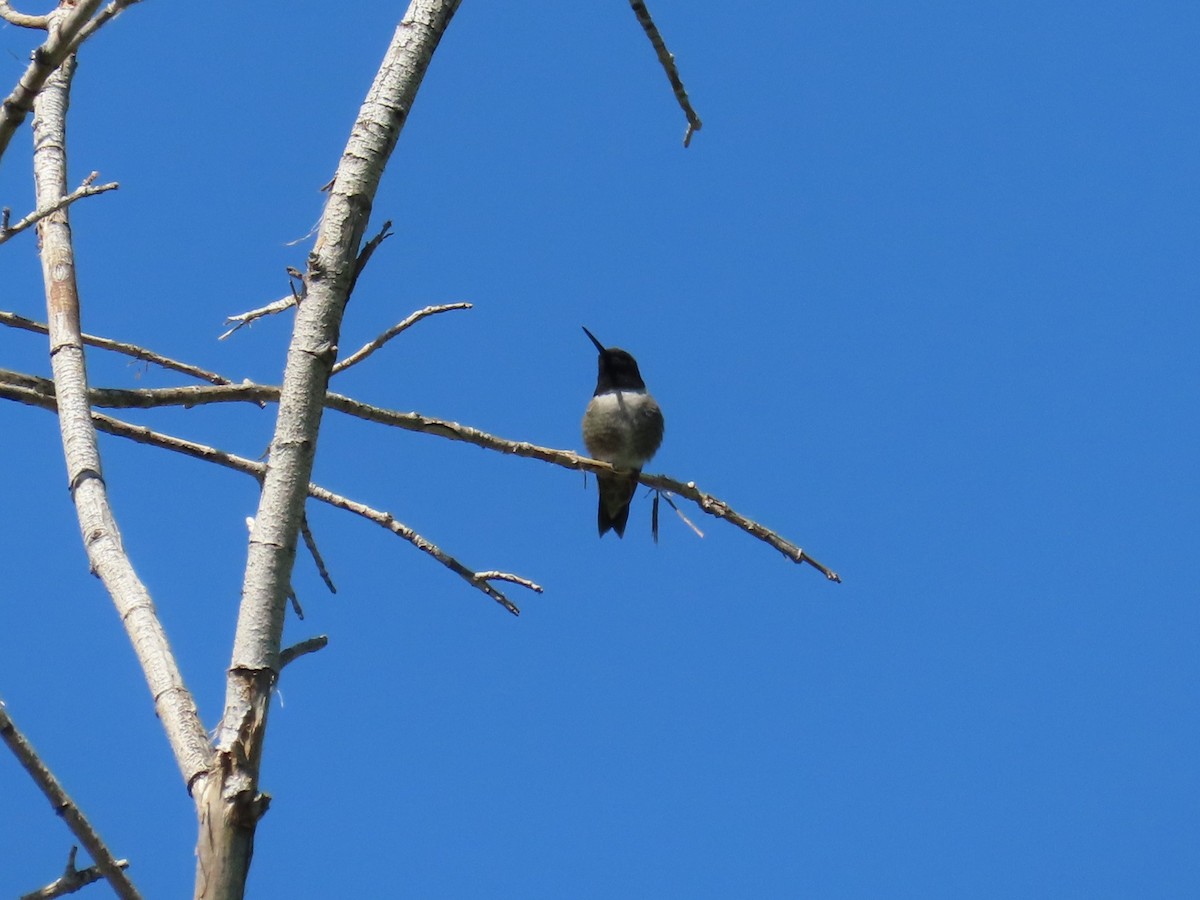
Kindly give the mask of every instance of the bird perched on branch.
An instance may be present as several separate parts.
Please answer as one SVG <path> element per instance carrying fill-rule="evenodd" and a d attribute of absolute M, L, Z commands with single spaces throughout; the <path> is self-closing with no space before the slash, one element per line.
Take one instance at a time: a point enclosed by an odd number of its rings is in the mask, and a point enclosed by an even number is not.
<path fill-rule="evenodd" d="M 582 425 L 585 446 L 592 457 L 610 464 L 621 471 L 613 474 L 596 474 L 599 490 L 598 526 L 600 537 L 611 529 L 622 538 L 627 523 L 629 507 L 638 483 L 637 478 L 643 465 L 651 459 L 661 444 L 664 432 L 664 419 L 659 407 L 647 390 L 634 357 L 623 349 L 604 347 L 585 326 L 584 332 L 599 351 L 597 383 L 594 394 L 586 409 Z"/>

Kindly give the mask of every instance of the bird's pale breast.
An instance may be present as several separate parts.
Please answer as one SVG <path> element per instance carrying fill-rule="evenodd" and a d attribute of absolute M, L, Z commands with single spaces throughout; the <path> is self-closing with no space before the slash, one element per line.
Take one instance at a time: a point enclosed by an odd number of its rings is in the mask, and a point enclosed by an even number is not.
<path fill-rule="evenodd" d="M 588 406 L 583 421 L 584 441 L 590 455 L 622 469 L 638 469 L 654 455 L 661 443 L 664 430 L 663 416 L 657 404 L 649 394 L 643 391 L 620 391 L 614 390 L 593 397 Z"/>

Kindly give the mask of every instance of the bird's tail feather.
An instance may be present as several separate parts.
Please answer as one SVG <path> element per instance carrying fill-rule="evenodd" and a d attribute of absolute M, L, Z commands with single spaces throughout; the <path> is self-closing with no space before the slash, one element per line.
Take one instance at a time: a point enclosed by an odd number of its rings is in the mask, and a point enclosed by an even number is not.
<path fill-rule="evenodd" d="M 597 476 L 599 491 L 598 516 L 598 530 L 601 537 L 608 531 L 613 530 L 622 539 L 627 524 L 630 504 L 637 486 L 637 476 L 640 470 L 636 470 L 631 475 L 607 476 Z"/>

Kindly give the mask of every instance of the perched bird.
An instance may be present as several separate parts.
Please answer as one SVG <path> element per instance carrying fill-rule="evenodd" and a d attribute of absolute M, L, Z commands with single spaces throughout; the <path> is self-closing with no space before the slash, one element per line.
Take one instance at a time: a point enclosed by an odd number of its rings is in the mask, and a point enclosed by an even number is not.
<path fill-rule="evenodd" d="M 611 529 L 622 538 L 629 514 L 629 506 L 637 486 L 637 477 L 643 465 L 651 459 L 661 444 L 664 432 L 664 419 L 658 405 L 647 391 L 636 361 L 626 350 L 605 347 L 584 327 L 584 332 L 599 351 L 597 384 L 584 416 L 582 426 L 584 442 L 588 452 L 593 458 L 609 463 L 623 472 L 616 474 L 596 474 L 599 490 L 598 527 L 601 536 Z"/>

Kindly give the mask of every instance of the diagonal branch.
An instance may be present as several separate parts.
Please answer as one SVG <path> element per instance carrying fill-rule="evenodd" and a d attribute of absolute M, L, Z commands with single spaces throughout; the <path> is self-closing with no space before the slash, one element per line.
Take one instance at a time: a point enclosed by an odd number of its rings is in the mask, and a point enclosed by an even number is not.
<path fill-rule="evenodd" d="M 349 289 L 350 294 L 352 294 L 358 279 L 373 255 L 383 241 L 393 235 L 391 231 L 392 224 L 391 220 L 386 220 L 376 235 L 365 243 L 359 252 L 355 262 L 355 267 Z"/>
<path fill-rule="evenodd" d="M 67 793 L 11 718 L 4 704 L 0 701 L 0 736 L 61 818 L 84 847 L 119 897 L 129 900 L 140 900 L 141 896 L 124 871 L 125 861 L 117 861 L 94 827 Z M 73 870 L 74 854 L 72 853 L 68 866 L 68 872 Z"/>
<path fill-rule="evenodd" d="M 115 182 L 99 185 L 92 184 L 99 173 L 92 172 L 76 190 L 58 200 L 49 207 L 32 212 L 10 227 L 7 221 L 7 207 L 5 211 L 5 221 L 0 222 L 0 244 L 5 243 L 16 235 L 34 225 L 43 218 L 66 207 L 83 198 L 118 189 L 120 185 Z"/>
<path fill-rule="evenodd" d="M 212 750 L 193 698 L 186 687 L 152 599 L 127 556 L 109 499 L 91 415 L 76 272 L 77 267 L 66 208 L 46 216 L 38 225 L 49 328 L 50 353 L 68 481 L 91 570 L 99 576 L 116 607 L 149 686 L 153 701 L 186 784 L 190 787 L 194 779 L 211 764 Z M 34 104 L 34 164 L 37 207 L 46 209 L 66 195 L 66 114 L 74 65 L 73 56 L 47 79 Z M 50 42 L 61 39 L 57 23 L 63 17 L 61 9 L 51 15 Z M 74 12 L 64 15 L 67 23 L 76 22 Z"/>
<path fill-rule="evenodd" d="M 81 30 L 76 43 L 76 48 L 90 38 L 102 27 L 117 16 L 123 11 L 141 0 L 112 0 L 109 5 L 87 23 Z"/>
<path fill-rule="evenodd" d="M 327 407 L 364 420 L 474 445 L 501 453 L 539 460 L 570 469 L 603 473 L 614 471 L 609 464 L 569 451 L 505 439 L 460 423 L 372 406 L 339 394 L 328 393 L 325 402 Z M 219 387 L 194 387 L 130 390 L 94 389 L 91 396 L 95 405 L 110 408 L 151 408 L 161 406 L 194 406 L 212 402 L 243 402 L 266 403 L 278 401 L 278 387 L 252 384 Z M 694 502 L 706 513 L 729 522 L 757 539 L 766 543 L 794 562 L 810 565 L 831 581 L 840 582 L 840 576 L 778 533 L 739 513 L 722 500 L 697 488 L 695 484 L 644 472 L 638 475 L 641 484 L 671 492 Z M 49 394 L 53 388 L 45 379 L 0 369 L 0 396 L 10 396 L 5 384 Z"/>
<path fill-rule="evenodd" d="M 679 74 L 674 57 L 669 51 L 643 0 L 630 0 L 630 4 L 653 47 L 673 89 L 676 99 L 687 119 L 688 125 L 683 143 L 685 148 L 689 146 L 694 133 L 702 128 L 702 123 L 692 106 Z"/>
<path fill-rule="evenodd" d="M 75 892 L 90 884 L 103 879 L 104 875 L 98 866 L 93 865 L 81 870 L 76 868 L 75 863 L 78 847 L 73 845 L 68 854 L 68 860 L 63 873 L 59 878 L 37 890 L 21 896 L 18 900 L 52 900 Z M 119 860 L 115 863 L 122 868 L 126 868 L 128 864 L 126 860 Z"/>
<path fill-rule="evenodd" d="M 520 611 L 504 594 L 492 587 L 490 581 L 503 581 L 518 584 L 540 594 L 543 590 L 538 584 L 513 574 L 494 571 L 476 572 L 409 527 L 398 521 L 391 514 L 344 497 L 310 482 L 307 493 L 316 500 L 352 513 L 380 525 L 429 555 L 516 616 Z M 241 457 L 220 449 L 175 437 L 98 413 L 92 412 L 95 428 L 103 432 L 205 461 L 252 476 L 261 483 L 268 469 L 265 463 Z M 25 384 L 18 385 L 4 379 L 4 371 L 0 369 L 0 397 L 51 411 L 55 409 L 53 385 L 46 380 L 30 376 L 20 376 Z"/>
<path fill-rule="evenodd" d="M 336 594 L 337 590 L 328 571 L 323 558 L 316 543 L 315 537 L 312 533 L 306 514 L 301 521 L 301 532 L 306 545 L 322 579 L 331 593 Z"/>
<path fill-rule="evenodd" d="M 2 157 L 15 132 L 33 108 L 34 100 L 52 74 L 87 40 L 122 11 L 140 0 L 113 0 L 103 11 L 92 17 L 103 0 L 78 0 L 73 10 L 68 6 L 61 6 L 53 12 L 42 16 L 28 16 L 13 11 L 8 1 L 0 5 L 0 17 L 13 24 L 50 31 L 47 40 L 33 51 L 30 64 L 11 94 L 0 103 L 0 157 Z"/>
<path fill-rule="evenodd" d="M 258 308 L 242 313 L 226 317 L 225 324 L 233 326 L 219 336 L 218 340 L 225 340 L 242 328 L 250 324 L 257 319 L 269 315 L 277 314 L 297 305 L 303 297 L 303 287 L 299 293 L 293 287 L 293 292 L 289 295 Z"/>
<path fill-rule="evenodd" d="M 421 320 L 427 317 L 444 312 L 461 309 L 471 309 L 473 304 L 462 302 L 435 306 L 428 306 L 412 314 L 399 323 L 386 330 L 376 338 L 349 356 L 341 360 L 333 366 L 332 374 L 337 374 L 362 361 L 382 347 L 389 341 Z"/>
<path fill-rule="evenodd" d="M 161 355 L 137 345 L 116 341 L 82 332 L 81 337 L 84 344 L 119 353 L 203 380 L 215 385 L 231 385 L 231 381 L 215 373 Z M 37 333 L 48 334 L 48 325 L 5 311 L 0 311 L 0 324 Z"/>
<path fill-rule="evenodd" d="M 80 33 L 101 4 L 102 0 L 81 0 L 74 9 L 60 8 L 47 16 L 48 39 L 33 52 L 30 64 L 12 92 L 0 105 L 0 157 L 2 157 L 15 131 L 33 109 L 35 100 L 52 74 L 66 61 L 79 44 Z"/>

